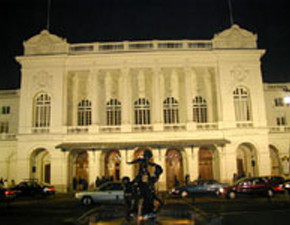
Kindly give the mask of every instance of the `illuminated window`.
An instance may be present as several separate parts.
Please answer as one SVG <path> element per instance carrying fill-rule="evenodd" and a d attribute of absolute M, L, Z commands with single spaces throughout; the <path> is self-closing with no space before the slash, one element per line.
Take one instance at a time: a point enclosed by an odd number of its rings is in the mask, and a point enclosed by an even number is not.
<path fill-rule="evenodd" d="M 282 117 L 278 117 L 277 116 L 276 121 L 277 126 L 285 126 L 286 125 L 286 121 L 284 116 L 280 116 Z"/>
<path fill-rule="evenodd" d="M 239 87 L 238 89 L 237 87 L 233 93 L 234 101 L 235 113 L 236 121 L 249 121 L 251 120 L 250 103 L 248 92 L 245 88 Z"/>
<path fill-rule="evenodd" d="M 51 106 L 51 98 L 48 94 L 44 93 L 40 93 L 34 98 L 34 102 L 33 107 L 34 108 L 33 113 L 33 127 L 49 127 L 50 125 Z"/>
<path fill-rule="evenodd" d="M 144 98 L 139 98 L 139 99 L 135 101 L 134 105 L 135 117 L 135 124 L 138 125 L 147 125 L 151 123 L 150 114 L 150 104 L 148 99 Z"/>
<path fill-rule="evenodd" d="M 107 120 L 106 122 L 108 126 L 112 126 L 121 125 L 121 103 L 116 99 L 111 99 L 111 100 L 107 102 L 106 106 L 106 110 Z"/>
<path fill-rule="evenodd" d="M 91 125 L 91 102 L 88 100 L 83 100 L 79 102 L 78 107 L 78 126 L 84 126 Z"/>
<path fill-rule="evenodd" d="M 170 124 L 179 123 L 179 111 L 178 107 L 179 107 L 178 101 L 174 98 L 173 97 L 169 97 L 165 99 L 163 103 L 164 119 L 164 123 L 166 124 Z"/>
<path fill-rule="evenodd" d="M 2 114 L 10 114 L 10 106 L 3 106 L 2 109 Z"/>
<path fill-rule="evenodd" d="M 0 133 L 9 133 L 9 123 L 7 122 L 0 122 Z"/>
<path fill-rule="evenodd" d="M 193 100 L 193 121 L 199 123 L 204 123 L 208 122 L 207 113 L 207 103 L 205 99 L 200 96 L 196 96 Z"/>
<path fill-rule="evenodd" d="M 284 102 L 283 98 L 275 98 L 274 101 L 276 107 L 284 106 Z"/>

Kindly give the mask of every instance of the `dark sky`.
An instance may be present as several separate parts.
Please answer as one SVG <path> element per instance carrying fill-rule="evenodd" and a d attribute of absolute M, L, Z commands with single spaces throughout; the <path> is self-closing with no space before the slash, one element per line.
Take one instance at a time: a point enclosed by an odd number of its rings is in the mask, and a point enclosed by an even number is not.
<path fill-rule="evenodd" d="M 141 40 L 160 39 L 212 39 L 215 33 L 222 31 L 230 26 L 230 20 L 228 4 L 228 0 L 51 0 L 50 23 L 50 32 L 67 39 L 69 43 L 77 43 L 103 41 Z M 267 53 L 262 60 L 262 70 L 264 82 L 290 82 L 290 15 L 289 0 L 232 0 L 234 22 L 246 29 L 258 34 L 258 48 L 266 49 Z M 15 56 L 23 54 L 23 41 L 37 34 L 46 27 L 47 9 L 47 0 L 0 0 L 1 45 L 0 50 L 0 89 L 11 89 L 20 87 L 20 68 L 15 60 Z"/>

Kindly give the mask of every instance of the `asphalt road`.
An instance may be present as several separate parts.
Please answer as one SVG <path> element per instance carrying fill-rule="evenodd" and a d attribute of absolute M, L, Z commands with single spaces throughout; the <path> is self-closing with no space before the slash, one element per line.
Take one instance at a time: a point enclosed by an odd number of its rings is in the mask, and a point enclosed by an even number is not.
<path fill-rule="evenodd" d="M 220 198 L 210 197 L 191 199 L 181 199 L 173 198 L 165 200 L 165 205 L 160 214 L 160 216 L 181 218 L 189 212 L 194 212 L 194 216 L 198 217 L 198 222 L 194 224 L 225 225 L 237 225 L 241 224 L 270 225 L 275 224 L 279 225 L 290 224 L 290 201 L 284 196 L 277 196 L 270 201 L 264 198 L 245 198 L 230 200 Z M 0 203 L 0 225 L 14 225 L 18 224 L 27 225 L 64 225 L 73 224 L 78 221 L 88 225 L 90 220 L 95 220 L 95 224 L 102 224 L 97 222 L 100 215 L 107 217 L 111 215 L 123 217 L 125 207 L 121 205 L 83 207 L 79 202 L 75 201 L 72 194 L 60 194 L 53 198 L 43 199 L 24 199 L 20 201 L 16 201 L 8 206 L 4 203 Z M 175 225 L 174 223 L 165 223 Z"/>

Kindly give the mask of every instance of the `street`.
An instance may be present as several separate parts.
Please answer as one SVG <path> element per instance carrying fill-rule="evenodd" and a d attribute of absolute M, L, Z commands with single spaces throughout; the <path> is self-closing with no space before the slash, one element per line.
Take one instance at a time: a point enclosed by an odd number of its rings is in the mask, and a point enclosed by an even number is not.
<path fill-rule="evenodd" d="M 190 211 L 199 221 L 194 224 L 221 224 L 225 225 L 232 224 L 238 225 L 243 224 L 267 225 L 274 224 L 284 225 L 289 224 L 290 218 L 290 202 L 285 195 L 277 195 L 271 200 L 259 197 L 243 198 L 232 200 L 214 197 L 199 197 L 194 199 L 166 198 L 164 206 L 159 215 L 163 218 L 187 218 Z M 75 200 L 72 194 L 58 194 L 54 197 L 37 199 L 24 199 L 13 202 L 9 205 L 1 202 L 0 207 L 0 224 L 9 225 L 15 224 L 30 225 L 38 224 L 47 225 L 89 224 L 89 220 L 93 224 L 102 224 L 98 221 L 110 218 L 122 218 L 125 214 L 125 208 L 123 205 L 95 206 L 85 207 Z M 166 222 L 166 224 L 175 224 Z"/>

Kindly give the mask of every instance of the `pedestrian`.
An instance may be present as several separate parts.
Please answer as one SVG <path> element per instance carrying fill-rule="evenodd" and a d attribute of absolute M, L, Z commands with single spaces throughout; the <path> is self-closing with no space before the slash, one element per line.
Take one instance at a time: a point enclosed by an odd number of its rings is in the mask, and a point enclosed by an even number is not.
<path fill-rule="evenodd" d="M 188 185 L 190 181 L 190 175 L 188 174 L 185 175 L 185 181 L 184 179 L 185 185 Z"/>
<path fill-rule="evenodd" d="M 238 180 L 238 176 L 237 173 L 234 173 L 233 176 L 233 181 L 232 179 L 233 184 Z"/>
<path fill-rule="evenodd" d="M 100 183 L 100 179 L 99 176 L 97 176 L 95 182 L 95 187 L 99 187 Z"/>
<path fill-rule="evenodd" d="M 177 187 L 179 186 L 179 181 L 176 175 L 174 177 L 174 186 Z"/>
<path fill-rule="evenodd" d="M 77 190 L 77 186 L 78 182 L 76 177 L 73 177 L 73 190 L 76 191 Z"/>

